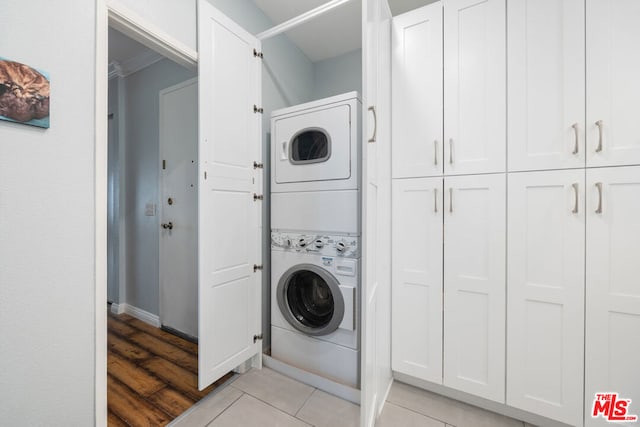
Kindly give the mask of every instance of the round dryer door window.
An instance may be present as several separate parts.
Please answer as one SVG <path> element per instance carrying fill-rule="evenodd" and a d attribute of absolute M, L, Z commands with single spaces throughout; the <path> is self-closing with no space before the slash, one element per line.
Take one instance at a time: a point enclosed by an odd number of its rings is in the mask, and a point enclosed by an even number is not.
<path fill-rule="evenodd" d="M 335 331 L 341 323 L 344 316 L 344 300 L 337 279 L 327 271 L 320 267 L 310 264 L 301 264 L 288 269 L 278 283 L 277 292 L 277 299 L 280 310 L 286 320 L 296 329 L 306 334 L 315 336 L 326 335 Z"/>

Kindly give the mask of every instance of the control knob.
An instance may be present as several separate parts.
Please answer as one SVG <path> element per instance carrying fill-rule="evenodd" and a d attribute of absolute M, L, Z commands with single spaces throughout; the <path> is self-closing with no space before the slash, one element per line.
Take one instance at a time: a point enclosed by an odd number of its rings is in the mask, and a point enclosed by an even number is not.
<path fill-rule="evenodd" d="M 340 254 L 342 254 L 347 250 L 348 246 L 343 242 L 338 242 L 336 245 L 336 251 Z"/>
<path fill-rule="evenodd" d="M 283 244 L 285 248 L 290 248 L 292 246 L 292 242 L 290 238 L 286 238 L 283 240 Z"/>
<path fill-rule="evenodd" d="M 300 238 L 298 242 L 298 246 L 301 248 L 304 248 L 307 244 L 306 240 L 304 238 Z"/>
<path fill-rule="evenodd" d="M 324 245 L 324 242 L 320 239 L 316 239 L 318 240 L 315 240 L 314 244 L 317 249 L 321 249 Z"/>

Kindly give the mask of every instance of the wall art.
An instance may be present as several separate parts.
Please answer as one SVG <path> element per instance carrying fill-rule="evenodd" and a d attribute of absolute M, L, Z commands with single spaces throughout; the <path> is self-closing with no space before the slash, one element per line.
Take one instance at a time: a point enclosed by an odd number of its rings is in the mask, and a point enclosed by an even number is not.
<path fill-rule="evenodd" d="M 5 59 L 0 57 L 0 119 L 49 129 L 50 99 L 50 85 L 48 73 L 42 71 L 21 63 Z"/>

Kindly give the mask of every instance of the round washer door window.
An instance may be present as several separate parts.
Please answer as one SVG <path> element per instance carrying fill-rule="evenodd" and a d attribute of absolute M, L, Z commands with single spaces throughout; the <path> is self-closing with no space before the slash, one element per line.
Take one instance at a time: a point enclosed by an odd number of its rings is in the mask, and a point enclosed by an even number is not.
<path fill-rule="evenodd" d="M 278 283 L 277 292 L 277 299 L 280 310 L 286 320 L 296 329 L 308 335 L 326 335 L 335 331 L 341 323 L 344 316 L 344 300 L 337 279 L 327 271 L 317 266 L 310 264 L 301 264 L 288 269 Z"/>

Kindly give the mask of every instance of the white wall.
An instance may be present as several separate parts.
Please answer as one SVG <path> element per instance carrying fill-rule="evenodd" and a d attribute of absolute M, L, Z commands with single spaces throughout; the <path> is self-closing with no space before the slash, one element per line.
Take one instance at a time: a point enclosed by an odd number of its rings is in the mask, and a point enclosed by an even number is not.
<path fill-rule="evenodd" d="M 157 211 L 155 216 L 145 216 L 145 205 L 149 203 L 159 205 L 159 176 L 160 172 L 159 153 L 159 91 L 194 77 L 196 73 L 165 59 L 123 79 L 125 97 L 124 102 L 126 114 L 125 135 L 125 154 L 124 171 L 126 178 L 125 198 L 126 244 L 126 298 L 124 302 L 154 314 L 159 315 L 159 241 L 160 219 Z"/>
<path fill-rule="evenodd" d="M 356 90 L 362 95 L 362 51 L 359 49 L 339 56 L 314 63 L 314 84 L 313 99 L 319 99 L 336 95 Z"/>
<path fill-rule="evenodd" d="M 0 425 L 90 426 L 94 424 L 95 311 L 95 193 L 94 86 L 95 2 L 64 0 L 3 0 L 0 16 L 0 55 L 48 71 L 51 78 L 51 128 L 46 130 L 0 121 L 0 338 Z"/>

